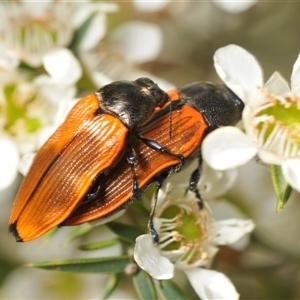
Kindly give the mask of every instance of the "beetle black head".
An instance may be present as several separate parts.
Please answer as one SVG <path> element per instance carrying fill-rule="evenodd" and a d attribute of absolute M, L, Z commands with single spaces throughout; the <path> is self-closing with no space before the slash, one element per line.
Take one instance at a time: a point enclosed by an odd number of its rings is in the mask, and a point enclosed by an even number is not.
<path fill-rule="evenodd" d="M 221 84 L 216 84 L 209 82 L 196 82 L 185 86 L 180 89 L 180 92 L 182 100 L 189 105 L 194 107 L 204 115 L 209 125 L 210 126 L 214 127 L 231 125 L 235 125 L 241 118 L 242 112 L 244 107 L 244 103 L 226 86 Z"/>
<path fill-rule="evenodd" d="M 96 92 L 99 99 L 101 108 L 104 112 L 112 114 L 122 120 L 127 127 L 132 128 L 140 125 L 146 121 L 152 114 L 155 108 L 163 106 L 169 99 L 169 95 L 162 90 L 151 80 L 147 78 L 140 78 L 134 81 L 117 81 L 102 87 Z"/>
<path fill-rule="evenodd" d="M 164 105 L 169 99 L 169 98 L 168 94 L 163 91 L 163 90 L 159 88 L 159 86 L 150 79 L 148 78 L 140 78 L 134 81 L 137 85 L 141 87 L 142 91 L 144 91 L 147 95 L 152 97 L 155 100 L 156 106 L 160 107 Z"/>

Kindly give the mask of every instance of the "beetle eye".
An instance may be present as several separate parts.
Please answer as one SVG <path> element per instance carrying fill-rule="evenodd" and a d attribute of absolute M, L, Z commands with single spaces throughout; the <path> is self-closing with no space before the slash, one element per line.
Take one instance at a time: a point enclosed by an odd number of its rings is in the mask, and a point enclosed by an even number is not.
<path fill-rule="evenodd" d="M 153 88 L 151 89 L 150 90 L 151 94 L 153 98 L 154 98 L 157 103 L 161 103 L 162 101 L 162 99 L 163 101 L 165 97 L 164 97 L 165 95 L 163 94 L 165 94 L 161 89 Z"/>

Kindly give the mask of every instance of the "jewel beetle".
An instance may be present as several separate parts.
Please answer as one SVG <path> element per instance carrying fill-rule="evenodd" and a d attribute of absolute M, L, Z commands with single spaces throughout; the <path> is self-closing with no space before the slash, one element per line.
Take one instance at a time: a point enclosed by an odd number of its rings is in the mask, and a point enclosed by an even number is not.
<path fill-rule="evenodd" d="M 9 221 L 9 229 L 17 241 L 28 241 L 36 238 L 63 222 L 85 196 L 92 184 L 99 175 L 106 172 L 115 165 L 127 151 L 127 159 L 131 164 L 131 170 L 134 163 L 133 151 L 130 145 L 130 135 L 151 117 L 157 107 L 161 107 L 169 100 L 169 96 L 151 80 L 147 78 L 140 78 L 134 81 L 117 81 L 102 87 L 95 93 L 82 98 L 73 108 L 68 115 L 65 121 L 39 150 L 28 173 L 25 177 L 16 196 Z M 161 147 L 154 143 L 153 147 Z M 132 184 L 138 186 L 137 181 Z"/>
<path fill-rule="evenodd" d="M 76 225 L 110 215 L 127 206 L 132 202 L 138 199 L 140 195 L 155 179 L 161 172 L 170 171 L 179 163 L 179 159 L 175 157 L 171 157 L 165 153 L 157 151 L 147 146 L 139 139 L 133 137 L 132 142 L 133 147 L 136 151 L 136 155 L 135 174 L 140 186 L 140 194 L 135 194 L 131 187 L 132 175 L 131 170 L 125 158 L 122 158 L 115 169 L 111 170 L 112 171 L 98 180 L 102 183 L 102 187 L 95 196 L 94 193 L 95 187 L 91 187 L 90 191 L 94 196 L 92 199 L 88 194 L 78 206 L 61 225 Z M 207 127 L 205 120 L 202 115 L 195 111 L 192 107 L 179 105 L 172 103 L 172 112 L 171 123 L 172 130 L 171 139 L 169 134 L 170 120 L 170 110 L 169 106 L 156 113 L 149 124 L 142 129 L 142 136 L 149 139 L 156 139 L 168 149 L 172 149 L 175 152 L 180 153 L 186 158 L 190 156 L 197 148 Z"/>
<path fill-rule="evenodd" d="M 244 105 L 242 101 L 229 89 L 224 85 L 215 84 L 208 82 L 196 82 L 177 89 L 170 91 L 169 95 L 172 101 L 167 103 L 162 109 L 158 110 L 148 122 L 139 129 L 139 135 L 148 139 L 155 139 L 171 153 L 180 153 L 187 159 L 193 157 L 199 157 L 199 166 L 192 174 L 190 180 L 190 189 L 195 190 L 200 176 L 201 168 L 201 144 L 206 134 L 220 126 L 234 125 L 240 120 Z M 103 187 L 93 199 L 86 197 L 61 225 L 76 225 L 108 216 L 127 206 L 138 199 L 140 195 L 135 195 L 131 188 L 131 171 L 124 157 L 119 163 L 117 168 L 113 169 L 108 175 L 101 179 Z M 178 158 L 170 156 L 166 153 L 156 151 L 150 148 L 139 139 L 135 139 L 133 143 L 137 153 L 135 169 L 137 180 L 140 184 L 141 191 L 146 190 L 153 182 L 157 182 L 157 192 L 165 178 L 174 171 L 174 167 L 179 163 Z M 149 229 L 155 242 L 159 241 L 152 223 L 153 211 L 150 217 Z"/>

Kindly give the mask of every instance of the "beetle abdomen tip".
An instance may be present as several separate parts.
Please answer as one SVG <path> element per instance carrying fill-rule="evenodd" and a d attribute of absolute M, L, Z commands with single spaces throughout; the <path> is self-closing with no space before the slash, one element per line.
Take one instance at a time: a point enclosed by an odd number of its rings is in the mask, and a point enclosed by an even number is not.
<path fill-rule="evenodd" d="M 20 237 L 16 227 L 17 227 L 16 224 L 16 222 L 9 225 L 9 232 L 12 233 L 12 234 L 15 238 L 17 242 L 23 242 L 23 239 Z"/>

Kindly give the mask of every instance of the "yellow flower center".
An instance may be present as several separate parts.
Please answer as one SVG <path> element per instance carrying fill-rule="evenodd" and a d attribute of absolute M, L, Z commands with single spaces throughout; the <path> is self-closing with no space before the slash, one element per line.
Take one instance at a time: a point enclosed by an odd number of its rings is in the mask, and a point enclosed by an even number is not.
<path fill-rule="evenodd" d="M 196 200 L 192 206 L 189 202 L 190 206 L 182 205 L 170 205 L 164 210 L 160 217 L 162 224 L 160 233 L 161 241 L 160 247 L 162 251 L 171 253 L 176 252 L 176 255 L 171 258 L 174 262 L 184 261 L 185 264 L 192 264 L 207 256 L 205 249 L 208 235 L 207 231 L 208 221 L 207 213 L 203 210 L 200 210 Z"/>
<path fill-rule="evenodd" d="M 285 99 L 275 99 L 260 109 L 259 113 L 255 116 L 254 120 L 257 131 L 259 145 L 275 154 L 285 158 L 299 157 L 300 155 L 300 100 L 296 98 L 289 98 Z"/>
<path fill-rule="evenodd" d="M 173 242 L 167 245 L 163 250 L 174 250 L 186 244 L 194 243 L 196 240 L 200 240 L 203 234 L 199 223 L 192 211 L 188 212 L 182 209 L 177 206 L 172 205 L 165 210 L 160 218 L 167 218 L 165 219 L 175 220 L 175 226 L 172 230 Z"/>
<path fill-rule="evenodd" d="M 39 105 L 35 102 L 36 98 L 34 91 L 30 91 L 21 93 L 18 88 L 15 84 L 9 84 L 3 87 L 3 91 L 4 101 L 0 101 L 0 114 L 2 119 L 3 125 L 3 129 L 11 135 L 14 136 L 18 135 L 20 130 L 24 130 L 29 133 L 35 132 L 40 128 L 41 124 L 40 120 L 36 117 L 30 115 L 30 111 L 34 110 L 34 106 Z"/>

